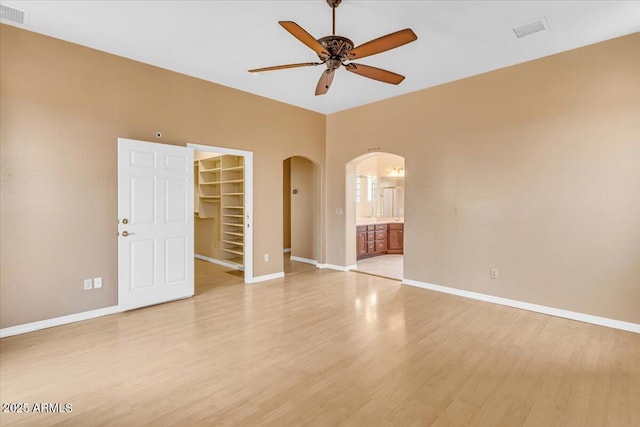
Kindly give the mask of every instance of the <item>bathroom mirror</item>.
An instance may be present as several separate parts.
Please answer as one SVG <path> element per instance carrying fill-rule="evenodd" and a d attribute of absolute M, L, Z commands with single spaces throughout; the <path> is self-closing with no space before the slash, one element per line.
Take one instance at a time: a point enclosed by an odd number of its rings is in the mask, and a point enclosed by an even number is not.
<path fill-rule="evenodd" d="M 378 217 L 389 218 L 399 218 L 404 216 L 404 189 L 400 186 L 386 186 L 381 188 Z"/>

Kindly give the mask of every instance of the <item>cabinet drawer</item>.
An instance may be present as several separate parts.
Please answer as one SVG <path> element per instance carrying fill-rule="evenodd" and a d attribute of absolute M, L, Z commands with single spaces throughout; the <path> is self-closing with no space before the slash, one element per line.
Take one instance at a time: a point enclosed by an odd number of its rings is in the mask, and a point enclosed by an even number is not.
<path fill-rule="evenodd" d="M 357 226 L 357 232 L 365 232 L 366 230 L 366 226 Z"/>
<path fill-rule="evenodd" d="M 376 241 L 375 244 L 375 248 L 376 252 L 382 252 L 387 250 L 387 244 L 386 240 L 382 240 L 384 241 Z"/>
<path fill-rule="evenodd" d="M 389 229 L 391 229 L 402 230 L 404 226 L 403 224 L 389 224 Z"/>
<path fill-rule="evenodd" d="M 367 253 L 370 253 L 375 252 L 375 246 L 376 246 L 374 241 L 370 241 L 372 242 L 367 242 Z"/>
<path fill-rule="evenodd" d="M 381 230 L 386 230 L 387 228 L 387 224 L 377 224 L 376 223 L 375 228 L 376 231 Z"/>
<path fill-rule="evenodd" d="M 382 240 L 387 238 L 387 234 L 386 230 L 384 231 L 376 231 L 375 234 L 375 240 Z"/>
<path fill-rule="evenodd" d="M 375 239 L 375 232 L 373 231 L 368 231 L 367 234 L 367 241 L 374 241 Z"/>
<path fill-rule="evenodd" d="M 366 227 L 368 232 L 369 231 L 373 231 L 375 230 L 375 226 L 373 225 L 368 225 Z"/>

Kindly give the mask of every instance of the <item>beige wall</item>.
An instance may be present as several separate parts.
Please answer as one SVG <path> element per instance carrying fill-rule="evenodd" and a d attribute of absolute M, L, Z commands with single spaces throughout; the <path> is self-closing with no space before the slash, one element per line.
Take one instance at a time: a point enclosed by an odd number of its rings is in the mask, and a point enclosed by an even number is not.
<path fill-rule="evenodd" d="M 354 215 L 334 213 L 351 195 L 350 187 L 345 190 L 345 172 L 352 180 L 353 166 L 345 169 L 345 164 L 373 147 L 403 156 L 406 162 L 405 278 L 626 321 L 640 323 L 640 57 L 639 33 L 331 115 L 327 118 L 327 263 L 342 265 L 355 264 Z M 499 269 L 499 280 L 489 279 L 489 268 Z"/>
<path fill-rule="evenodd" d="M 219 221 L 219 217 L 209 218 L 198 218 L 197 216 L 194 220 L 194 250 L 195 254 L 204 256 L 220 260 L 222 258 L 219 244 L 220 240 L 220 235 L 219 231 L 220 227 Z"/>
<path fill-rule="evenodd" d="M 319 212 L 319 176 L 317 168 L 311 161 L 302 157 L 296 156 L 290 159 L 291 185 L 292 191 L 297 189 L 297 194 L 291 194 L 291 255 L 302 258 L 319 261 Z"/>
<path fill-rule="evenodd" d="M 345 172 L 353 181 L 356 168 L 345 164 L 375 146 L 406 158 L 405 278 L 628 321 L 640 324 L 640 124 L 639 33 L 350 110 L 326 116 L 68 43 L 0 24 L 0 187 L 0 328 L 117 304 L 117 234 L 116 141 L 118 137 L 155 141 L 155 131 L 163 131 L 162 143 L 181 145 L 190 142 L 248 150 L 255 152 L 255 276 L 282 271 L 283 160 L 297 154 L 316 160 L 320 167 L 320 225 L 320 261 L 338 265 L 355 264 L 354 213 L 338 213 L 354 190 L 345 186 Z M 103 276 L 103 290 L 82 291 L 82 279 Z M 500 269 L 499 280 L 488 279 L 489 267 Z M 270 253 L 271 262 L 263 262 L 264 253 Z"/>
<path fill-rule="evenodd" d="M 5 25 L 0 25 L 1 148 L 0 237 L 0 327 L 6 327 L 71 314 L 117 304 L 117 182 L 116 139 L 120 137 L 182 145 L 188 142 L 254 151 L 254 276 L 282 272 L 282 161 L 295 154 L 317 159 L 323 168 L 326 118 L 322 115 L 246 93 Z M 82 279 L 103 276 L 104 288 L 84 292 Z M 270 253 L 270 262 L 263 262 L 264 253 Z M 157 130 L 163 133 L 161 141 L 154 137 Z"/>

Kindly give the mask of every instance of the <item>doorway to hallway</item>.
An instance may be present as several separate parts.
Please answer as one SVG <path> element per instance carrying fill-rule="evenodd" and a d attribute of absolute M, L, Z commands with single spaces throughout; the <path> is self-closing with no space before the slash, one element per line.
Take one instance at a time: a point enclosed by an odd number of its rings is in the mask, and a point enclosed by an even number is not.
<path fill-rule="evenodd" d="M 300 156 L 293 156 L 283 160 L 283 249 L 284 255 L 283 270 L 285 275 L 316 268 L 320 255 L 320 167 L 310 159 Z"/>

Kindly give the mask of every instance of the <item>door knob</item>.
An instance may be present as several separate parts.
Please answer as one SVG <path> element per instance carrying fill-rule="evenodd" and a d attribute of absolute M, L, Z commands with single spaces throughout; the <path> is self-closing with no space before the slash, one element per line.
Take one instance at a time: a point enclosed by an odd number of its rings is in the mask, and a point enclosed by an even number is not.
<path fill-rule="evenodd" d="M 123 237 L 126 237 L 130 235 L 134 235 L 136 233 L 129 233 L 128 231 L 124 231 L 121 233 Z"/>

